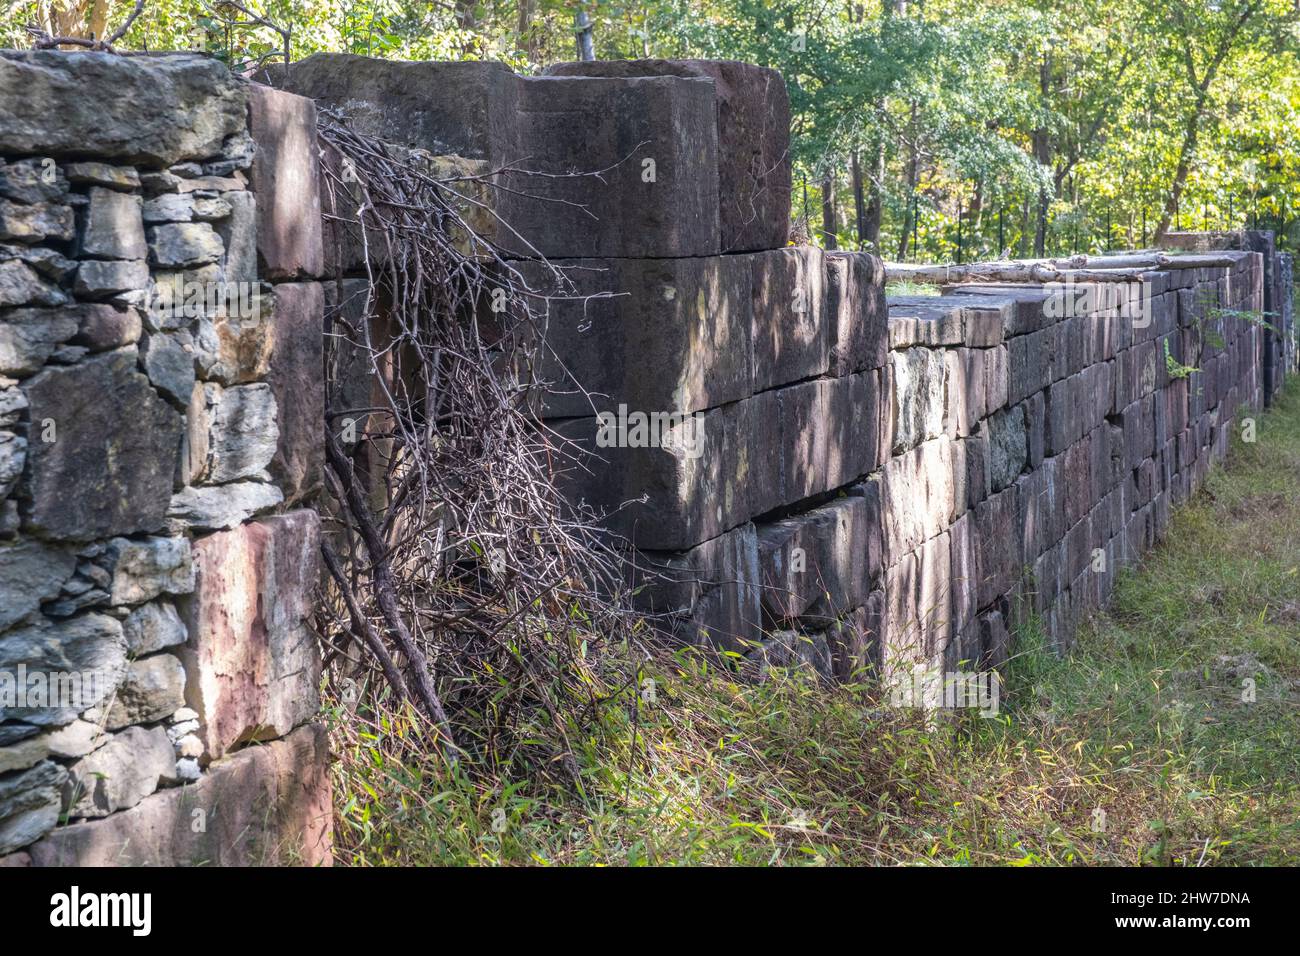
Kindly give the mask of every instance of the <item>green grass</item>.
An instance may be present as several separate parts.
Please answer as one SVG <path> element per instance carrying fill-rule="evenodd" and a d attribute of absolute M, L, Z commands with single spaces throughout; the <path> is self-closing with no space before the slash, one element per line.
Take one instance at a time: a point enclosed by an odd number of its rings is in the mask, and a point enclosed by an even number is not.
<path fill-rule="evenodd" d="M 383 721 L 384 740 L 351 716 L 336 721 L 337 858 L 358 865 L 423 864 L 1096 864 L 1141 865 L 1287 864 L 1300 860 L 1300 397 L 1295 390 L 1259 422 L 1255 444 L 1236 442 L 1229 462 L 1175 518 L 1167 539 L 1140 567 L 1121 576 L 1111 610 L 1084 627 L 1066 659 L 1053 654 L 1033 624 L 1022 630 L 999 717 L 933 721 L 886 707 L 869 685 L 823 688 L 794 673 L 751 686 L 700 654 L 685 652 L 652 663 L 656 702 L 635 710 L 625 700 L 611 704 L 581 742 L 581 787 L 452 771 L 410 743 L 410 723 L 393 715 Z M 1243 678 L 1255 680 L 1254 702 L 1243 701 Z"/>

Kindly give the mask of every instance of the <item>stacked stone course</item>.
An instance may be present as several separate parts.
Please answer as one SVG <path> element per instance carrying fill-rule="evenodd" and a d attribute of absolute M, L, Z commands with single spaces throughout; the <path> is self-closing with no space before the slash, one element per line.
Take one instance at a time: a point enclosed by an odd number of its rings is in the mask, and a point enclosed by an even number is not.
<path fill-rule="evenodd" d="M 517 77 L 495 65 L 393 64 L 348 56 L 317 56 L 273 75 L 274 82 L 344 114 L 358 129 L 446 164 L 469 164 L 475 173 L 506 167 L 508 191 L 479 197 L 501 216 L 485 225 L 533 286 L 551 297 L 538 414 L 585 462 L 556 476 L 568 495 L 607 513 L 606 525 L 628 546 L 629 577 L 660 630 L 678 639 L 707 642 L 747 654 L 759 668 L 801 660 L 827 675 L 847 676 L 860 667 L 998 665 L 1008 657 L 1012 626 L 1028 612 L 1043 615 L 1056 642 L 1066 645 L 1080 616 L 1107 599 L 1116 569 L 1152 545 L 1226 443 L 1235 408 L 1264 401 L 1264 332 L 1242 317 L 1215 318 L 1222 347 L 1205 347 L 1201 370 L 1177 379 L 1169 370 L 1201 353 L 1206 309 L 1260 310 L 1264 303 L 1264 254 L 1236 253 L 1232 265 L 1151 272 L 1138 283 L 1105 284 L 1085 315 L 1060 315 L 1051 292 L 1038 286 L 953 288 L 941 297 L 884 299 L 884 270 L 875 256 L 789 246 L 788 104 L 778 75 L 743 63 L 652 61 L 559 64 L 541 78 Z M 573 282 L 570 291 L 549 284 L 550 271 L 526 260 L 543 254 Z M 339 234 L 345 267 L 359 273 L 356 241 Z M 660 421 L 662 434 L 638 432 L 627 416 Z M 1126 307 L 1149 304 L 1149 321 L 1123 317 Z M 606 441 L 611 423 L 625 429 L 613 447 Z M 605 169 L 601 179 L 571 174 Z"/>
<path fill-rule="evenodd" d="M 304 507 L 319 486 L 323 299 L 313 103 L 291 95 L 248 85 L 212 59 L 185 55 L 127 58 L 102 53 L 0 52 L 0 428 L 0 679 L 11 693 L 29 674 L 97 677 L 56 706 L 0 705 L 0 862 L 13 865 L 328 862 L 330 817 L 325 736 L 317 724 L 319 655 L 307 621 L 317 575 L 318 517 Z"/>

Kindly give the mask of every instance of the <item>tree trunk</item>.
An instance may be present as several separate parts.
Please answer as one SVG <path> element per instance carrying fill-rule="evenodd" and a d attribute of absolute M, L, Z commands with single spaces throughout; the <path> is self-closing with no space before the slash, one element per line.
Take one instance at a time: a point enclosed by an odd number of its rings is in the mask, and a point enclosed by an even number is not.
<path fill-rule="evenodd" d="M 575 22 L 577 30 L 576 41 L 578 59 L 582 61 L 595 61 L 593 29 L 589 16 L 585 9 L 580 9 L 575 15 Z"/>
<path fill-rule="evenodd" d="M 865 248 L 866 234 L 866 215 L 863 184 L 858 152 L 854 151 L 851 156 L 851 171 L 854 202 L 856 236 L 857 240 L 857 248 L 861 250 Z"/>
<path fill-rule="evenodd" d="M 835 198 L 834 194 L 835 188 L 833 173 L 827 172 L 824 176 L 822 182 L 822 243 L 824 249 L 832 250 L 837 248 Z"/>

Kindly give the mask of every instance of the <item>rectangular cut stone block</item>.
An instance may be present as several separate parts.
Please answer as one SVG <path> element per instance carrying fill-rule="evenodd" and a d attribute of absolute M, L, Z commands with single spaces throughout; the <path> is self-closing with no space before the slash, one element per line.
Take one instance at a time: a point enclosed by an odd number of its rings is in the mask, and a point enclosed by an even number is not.
<path fill-rule="evenodd" d="M 311 495 L 320 487 L 323 475 L 324 385 L 324 341 L 323 337 L 324 293 L 319 283 L 283 283 L 274 288 L 274 312 L 269 320 L 273 325 L 273 342 L 266 381 L 273 393 L 277 409 L 278 442 L 269 470 L 284 494 L 287 507 Z"/>
<path fill-rule="evenodd" d="M 961 305 L 950 302 L 948 296 L 888 296 L 889 344 L 892 349 L 909 348 L 915 346 L 935 347 L 960 344 L 964 339 L 965 315 Z"/>
<path fill-rule="evenodd" d="M 242 744 L 281 736 L 313 717 L 319 708 L 318 689 L 320 661 L 315 637 L 306 623 L 318 574 L 319 518 L 314 512 L 301 511 L 267 518 L 195 540 L 193 549 L 197 574 L 194 594 L 182 602 L 190 637 L 178 650 L 187 673 L 186 701 L 199 715 L 206 760 L 215 759 Z"/>
<path fill-rule="evenodd" d="M 1018 581 L 1021 568 L 1020 538 L 1017 488 L 1012 486 L 978 504 L 974 512 L 977 547 L 977 567 L 979 578 L 977 606 L 986 607 L 999 597 L 1010 593 Z"/>
<path fill-rule="evenodd" d="M 727 252 L 779 249 L 787 243 L 789 229 L 791 177 L 789 146 L 790 107 L 783 77 L 776 70 L 738 61 L 644 59 L 574 62 L 552 65 L 545 72 L 551 75 L 625 78 L 651 76 L 698 77 L 712 79 L 717 103 L 718 180 L 721 250 Z"/>
<path fill-rule="evenodd" d="M 573 501 L 582 502 L 605 515 L 606 526 L 639 548 L 653 550 L 686 550 L 738 526 L 753 515 L 751 503 L 756 492 L 775 496 L 780 481 L 778 434 L 769 420 L 757 435 L 752 432 L 751 402 L 739 402 L 723 407 L 663 421 L 663 426 L 631 427 L 620 432 L 613 417 L 572 419 L 552 423 L 564 450 L 576 457 L 576 463 L 566 463 L 556 477 L 557 486 Z"/>
<path fill-rule="evenodd" d="M 827 302 L 826 311 L 831 373 L 838 376 L 863 369 L 883 367 L 888 351 L 888 313 L 884 293 L 884 269 L 880 258 L 867 253 L 839 253 L 826 256 L 827 278 Z"/>
<path fill-rule="evenodd" d="M 874 463 L 873 437 L 876 405 L 872 387 L 874 383 L 873 373 L 865 372 L 842 378 L 809 382 L 778 390 L 779 434 L 782 467 L 781 504 L 789 504 L 847 484 L 870 471 Z M 771 425 L 756 417 L 753 423 L 756 436 Z"/>
<path fill-rule="evenodd" d="M 759 253 L 750 257 L 752 277 L 753 362 L 753 390 L 758 391 L 820 375 L 828 369 L 826 305 L 826 269 L 822 251 L 809 245 Z M 737 257 L 723 257 L 721 261 L 727 262 Z"/>
<path fill-rule="evenodd" d="M 885 598 L 884 631 L 882 643 L 882 675 L 886 682 L 923 656 L 923 641 L 919 618 L 920 557 L 916 552 L 903 556 L 885 571 Z"/>
<path fill-rule="evenodd" d="M 718 169 L 719 157 L 714 86 L 710 79 L 664 76 L 624 79 L 547 76 L 516 80 L 516 121 L 508 150 L 517 166 L 500 177 L 505 189 L 496 198 L 501 219 L 513 228 L 497 233 L 500 246 L 521 256 L 623 257 L 646 258 L 714 255 L 720 251 Z M 600 178 L 572 173 L 602 171 Z"/>
<path fill-rule="evenodd" d="M 867 501 L 861 497 L 845 497 L 801 515 L 758 527 L 763 609 L 774 623 L 785 623 L 797 618 L 815 617 L 827 623 L 866 601 L 869 587 L 867 535 L 869 531 Z"/>
<path fill-rule="evenodd" d="M 156 792 L 130 809 L 99 819 L 60 827 L 29 848 L 32 865 L 98 867 L 137 866 L 201 866 L 329 865 L 332 861 L 332 809 L 330 793 L 328 737 L 324 725 L 314 724 L 296 730 L 286 738 L 240 751 L 210 765 L 194 784 Z M 202 811 L 203 827 L 194 826 L 197 812 Z"/>
<path fill-rule="evenodd" d="M 985 358 L 979 350 L 963 348 L 944 350 L 946 394 L 945 411 L 945 430 L 949 437 L 964 437 L 970 434 L 979 420 L 984 417 L 985 403 Z"/>
<path fill-rule="evenodd" d="M 750 279 L 751 256 L 671 259 L 560 260 L 554 263 L 576 287 L 549 303 L 546 320 L 547 346 L 541 350 L 540 378 L 550 384 L 540 402 L 545 417 L 577 417 L 627 406 L 632 412 L 693 412 L 745 398 L 752 392 L 753 357 Z M 533 286 L 550 291 L 549 276 L 536 268 L 523 268 Z"/>
<path fill-rule="evenodd" d="M 661 634 L 687 643 L 704 644 L 731 650 L 743 650 L 761 640 L 760 583 L 759 551 L 754 525 L 746 524 L 683 553 L 640 553 L 635 556 L 631 570 L 638 606 L 651 615 L 651 623 Z"/>
<path fill-rule="evenodd" d="M 885 466 L 882 481 L 882 505 L 886 564 L 892 564 L 949 525 L 956 511 L 952 443 L 943 437 L 925 443 L 903 455 L 891 459 Z"/>
<path fill-rule="evenodd" d="M 251 186 L 256 196 L 257 248 L 261 277 L 267 279 L 313 278 L 322 275 L 324 265 L 322 247 L 315 103 L 311 99 L 256 84 L 249 84 L 250 131 L 257 148 L 251 171 Z"/>
<path fill-rule="evenodd" d="M 952 562 L 950 534 L 946 531 L 925 542 L 921 550 L 918 589 L 918 612 L 924 652 L 927 659 L 934 659 L 944 653 L 952 634 L 952 597 L 951 584 Z"/>
<path fill-rule="evenodd" d="M 943 351 L 919 347 L 893 351 L 889 356 L 893 385 L 891 414 L 893 421 L 893 451 L 897 454 L 943 433 L 946 407 L 946 369 Z"/>

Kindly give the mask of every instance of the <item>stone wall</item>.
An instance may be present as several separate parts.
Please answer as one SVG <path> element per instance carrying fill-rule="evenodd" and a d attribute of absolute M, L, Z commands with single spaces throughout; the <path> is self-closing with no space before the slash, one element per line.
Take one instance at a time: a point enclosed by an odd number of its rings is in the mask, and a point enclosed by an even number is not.
<path fill-rule="evenodd" d="M 319 655 L 308 621 L 317 576 L 319 518 L 308 506 L 321 480 L 322 338 L 321 250 L 314 106 L 309 100 L 247 84 L 207 57 L 4 51 L 0 56 L 0 691 L 0 813 L 0 864 L 163 864 L 329 862 L 331 814 L 324 733 L 312 720 L 318 711 Z M 47 680 L 55 696 L 36 696 Z"/>
<path fill-rule="evenodd" d="M 515 266 L 550 302 L 539 416 L 584 462 L 555 475 L 572 498 L 596 506 L 625 547 L 637 598 L 660 630 L 676 639 L 711 643 L 746 655 L 757 670 L 798 660 L 843 678 L 861 667 L 997 665 L 1007 658 L 1013 625 L 1027 614 L 1042 615 L 1055 642 L 1066 646 L 1081 615 L 1106 601 L 1117 570 L 1160 539 L 1174 506 L 1200 484 L 1212 459 L 1223 454 L 1238 406 L 1259 407 L 1284 374 L 1258 323 L 1214 310 L 1262 310 L 1278 259 L 1266 237 L 1252 235 L 1224 266 L 1191 259 L 1132 283 L 1107 283 L 1089 300 L 1036 286 L 954 288 L 942 297 L 885 300 L 882 264 L 873 256 L 789 246 L 788 104 L 779 74 L 743 63 L 644 61 L 563 64 L 528 79 L 491 64 L 392 63 L 345 55 L 321 55 L 269 74 L 269 81 L 340 112 L 361 131 L 477 174 L 505 166 L 508 190 L 475 196 L 501 218 L 482 220 Z M 358 245 L 339 228 L 340 263 L 359 275 Z M 543 254 L 567 276 L 567 287 L 528 258 Z M 1180 365 L 1200 364 L 1188 378 L 1170 373 Z"/>

